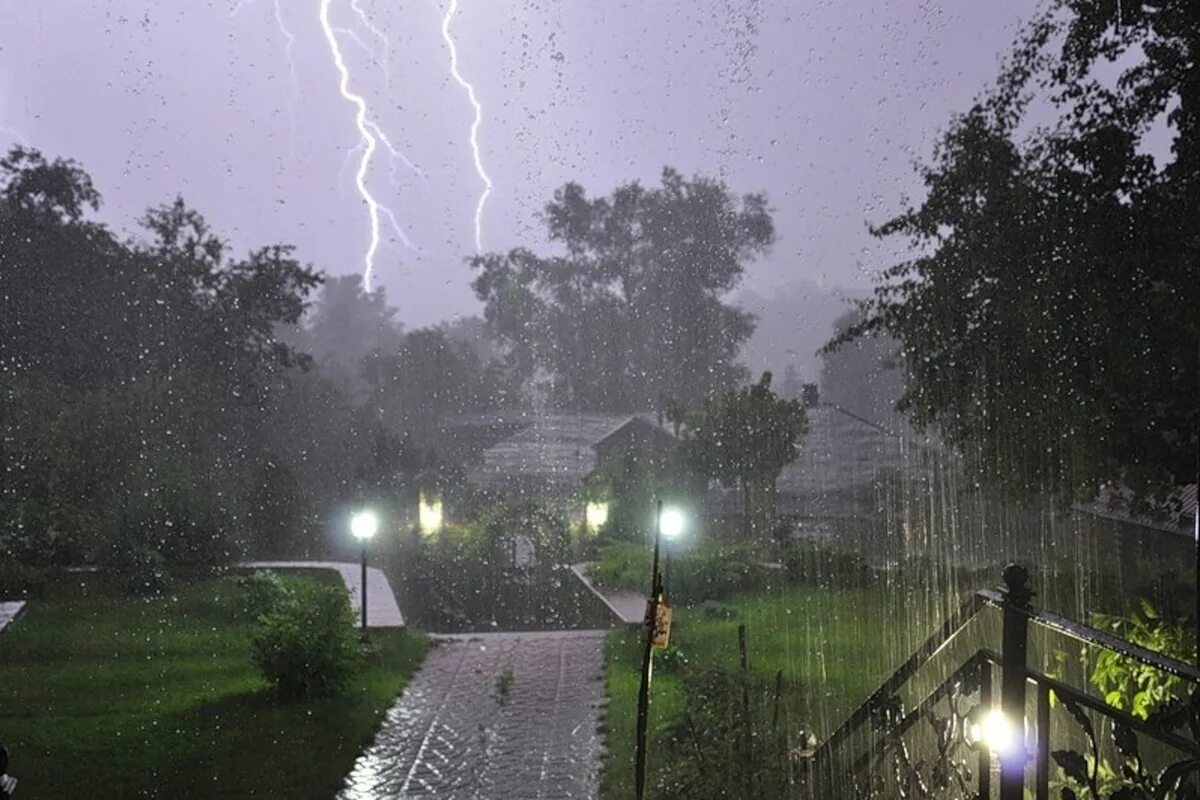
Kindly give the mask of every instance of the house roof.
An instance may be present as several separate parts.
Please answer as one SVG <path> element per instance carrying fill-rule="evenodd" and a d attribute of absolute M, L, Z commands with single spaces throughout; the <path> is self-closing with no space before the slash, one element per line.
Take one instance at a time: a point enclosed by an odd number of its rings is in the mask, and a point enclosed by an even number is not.
<path fill-rule="evenodd" d="M 1112 485 L 1102 487 L 1096 498 L 1088 502 L 1076 503 L 1074 507 L 1077 511 L 1100 518 L 1174 533 L 1191 534 L 1197 513 L 1198 484 L 1188 484 L 1180 487 L 1164 504 L 1159 513 L 1134 513 L 1131 509 L 1131 496 L 1128 490 Z"/>
<path fill-rule="evenodd" d="M 925 474 L 931 469 L 929 454 L 939 449 L 932 442 L 910 430 L 892 430 L 834 405 L 823 404 L 807 408 L 809 427 L 800 444 L 798 457 L 783 469 L 776 483 L 776 509 L 781 513 L 802 514 L 806 516 L 837 516 L 859 514 L 859 495 L 888 473 Z M 715 490 L 709 501 L 710 510 L 723 514 L 740 513 L 742 498 L 735 490 Z"/>
<path fill-rule="evenodd" d="M 495 488 L 515 485 L 544 488 L 574 488 L 596 467 L 595 445 L 610 436 L 641 415 L 629 414 L 618 415 L 582 412 L 536 413 L 528 417 L 528 424 L 514 434 L 483 450 L 475 467 L 469 473 L 470 480 L 480 485 Z"/>

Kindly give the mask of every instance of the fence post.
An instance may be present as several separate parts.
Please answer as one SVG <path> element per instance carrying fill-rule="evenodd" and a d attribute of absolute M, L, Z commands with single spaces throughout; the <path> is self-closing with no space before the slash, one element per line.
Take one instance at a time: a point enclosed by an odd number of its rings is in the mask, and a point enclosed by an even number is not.
<path fill-rule="evenodd" d="M 1000 780 L 1000 800 L 1023 800 L 1025 769 L 1028 758 L 1025 736 L 1025 699 L 1027 656 L 1028 611 L 1033 593 L 1028 586 L 1029 573 L 1018 564 L 1010 564 L 1002 571 L 1003 585 L 1000 590 L 1003 600 L 1001 711 L 1013 731 L 1013 745 L 1008 752 L 1000 754 L 1001 771 Z"/>

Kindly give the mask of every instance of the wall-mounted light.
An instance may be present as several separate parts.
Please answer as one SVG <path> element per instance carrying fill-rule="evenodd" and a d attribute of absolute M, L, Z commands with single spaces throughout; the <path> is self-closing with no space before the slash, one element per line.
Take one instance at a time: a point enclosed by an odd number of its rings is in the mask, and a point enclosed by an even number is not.
<path fill-rule="evenodd" d="M 421 534 L 427 537 L 436 534 L 441 528 L 443 524 L 443 503 L 440 496 L 429 496 L 423 490 L 419 496 L 418 509 L 418 521 Z"/>

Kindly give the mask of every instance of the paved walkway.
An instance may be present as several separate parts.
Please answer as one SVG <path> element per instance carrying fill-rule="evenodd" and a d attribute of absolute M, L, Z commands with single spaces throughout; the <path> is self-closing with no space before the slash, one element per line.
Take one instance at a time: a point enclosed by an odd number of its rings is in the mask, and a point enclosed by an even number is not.
<path fill-rule="evenodd" d="M 0 633 L 21 614 L 25 607 L 25 601 L 13 601 L 11 602 L 0 602 Z"/>
<path fill-rule="evenodd" d="M 603 665 L 604 631 L 560 631 L 442 636 L 395 705 L 389 711 L 375 741 L 357 761 L 340 796 L 342 800 L 433 798 L 440 800 L 558 800 L 564 798 L 583 800 L 597 797 L 602 743 L 599 727 L 604 698 Z"/>
<path fill-rule="evenodd" d="M 588 570 L 591 564 L 572 564 L 571 569 L 589 589 L 594 594 L 600 599 L 621 622 L 629 624 L 639 624 L 643 622 L 646 614 L 647 600 L 646 595 L 630 590 L 604 588 L 596 586 L 591 580 L 588 574 Z"/>
<path fill-rule="evenodd" d="M 380 569 L 368 567 L 367 608 L 368 628 L 405 628 L 405 622 L 387 578 Z M 309 561 L 255 561 L 245 562 L 240 566 L 261 569 L 330 569 L 339 573 L 350 595 L 357 620 L 361 614 L 361 564 L 353 562 Z"/>

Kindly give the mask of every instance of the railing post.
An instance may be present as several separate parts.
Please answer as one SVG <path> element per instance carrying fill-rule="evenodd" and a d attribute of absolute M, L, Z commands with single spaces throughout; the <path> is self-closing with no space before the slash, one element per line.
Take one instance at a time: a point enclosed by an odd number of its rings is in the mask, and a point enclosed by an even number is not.
<path fill-rule="evenodd" d="M 1001 710 L 1013 733 L 1013 744 L 1009 751 L 1001 754 L 1000 800 L 1023 800 L 1025 769 L 1028 758 L 1025 736 L 1025 696 L 1027 655 L 1028 611 L 1033 593 L 1028 586 L 1028 572 L 1018 564 L 1010 564 L 1002 571 L 1003 585 L 1000 591 L 1004 598 L 1003 607 Z"/>

